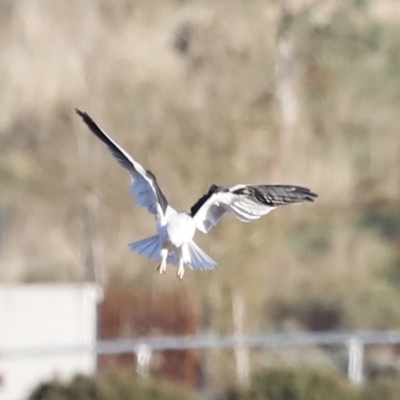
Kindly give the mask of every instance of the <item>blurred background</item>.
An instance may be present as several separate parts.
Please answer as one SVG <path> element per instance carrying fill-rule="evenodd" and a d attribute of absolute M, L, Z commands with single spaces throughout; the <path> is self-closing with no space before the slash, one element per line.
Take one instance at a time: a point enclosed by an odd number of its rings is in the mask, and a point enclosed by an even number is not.
<path fill-rule="evenodd" d="M 169 335 L 211 335 L 217 337 L 339 331 L 395 331 L 400 325 L 400 5 L 397 0 L 217 0 L 94 0 L 88 1 L 0 0 L 0 281 L 4 288 L 39 285 L 43 290 L 54 285 L 99 288 L 95 303 L 98 323 L 93 329 L 94 339 L 125 339 Z M 300 184 L 320 194 L 315 204 L 284 208 L 248 225 L 227 216 L 208 236 L 199 234 L 196 241 L 219 265 L 214 271 L 205 273 L 188 271 L 180 283 L 171 267 L 165 276 L 158 275 L 152 262 L 129 251 L 127 244 L 153 234 L 154 217 L 133 205 L 128 193 L 129 177 L 74 113 L 75 107 L 86 111 L 130 153 L 157 176 L 160 185 L 173 207 L 186 210 L 214 183 L 225 185 L 248 182 Z M 287 399 L 264 393 L 261 386 L 251 395 L 247 392 L 259 382 L 281 382 L 274 373 L 297 388 L 297 372 L 310 365 L 326 372 L 348 396 L 359 395 L 347 382 L 346 347 L 315 347 L 252 351 L 244 347 L 156 354 L 136 378 L 120 378 L 149 388 L 157 377 L 172 398 L 196 396 L 228 398 Z M 365 348 L 364 385 L 373 385 L 374 378 L 390 375 L 395 382 L 400 370 L 399 346 L 381 345 Z M 139 366 L 133 350 L 128 354 L 98 356 L 90 370 L 105 374 L 100 383 L 79 378 L 75 385 L 103 385 Z M 0 314 L 0 326 L 25 319 L 23 306 L 13 309 L 6 299 L 7 313 Z M 7 399 L 7 373 L 0 352 L 0 399 Z M 51 321 L 53 311 L 61 320 L 67 299 L 45 316 Z M 52 373 L 61 379 L 52 389 L 64 390 L 63 374 Z M 16 339 L 31 329 L 27 321 L 24 332 L 10 334 Z M 169 393 L 185 385 L 184 394 Z M 320 382 L 311 373 L 304 380 Z M 267 368 L 265 380 L 256 376 Z M 6 338 L 0 345 L 7 351 Z M 138 393 L 125 398 L 141 398 Z"/>

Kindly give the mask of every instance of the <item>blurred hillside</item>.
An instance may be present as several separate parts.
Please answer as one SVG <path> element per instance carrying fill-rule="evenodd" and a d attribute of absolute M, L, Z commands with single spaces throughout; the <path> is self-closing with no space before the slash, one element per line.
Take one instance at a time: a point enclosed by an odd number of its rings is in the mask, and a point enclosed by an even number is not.
<path fill-rule="evenodd" d="M 400 162 L 400 8 L 397 1 L 289 1 L 284 8 L 273 1 L 220 0 L 82 1 L 54 2 L 46 0 L 0 2 L 0 203 L 3 229 L 0 246 L 0 277 L 2 282 L 81 281 L 94 277 L 93 267 L 108 284 L 179 287 L 183 285 L 196 292 L 207 312 L 205 325 L 216 332 L 232 332 L 232 300 L 239 294 L 246 304 L 246 330 L 253 331 L 271 329 L 305 329 L 354 328 L 393 328 L 400 324 Z M 146 211 L 133 206 L 127 192 L 130 179 L 74 113 L 75 106 L 86 111 L 122 145 L 155 174 L 169 201 L 178 208 L 187 209 L 214 183 L 223 184 L 280 182 L 307 186 L 320 195 L 316 204 L 277 210 L 268 217 L 248 225 L 227 217 L 208 237 L 198 235 L 198 244 L 220 264 L 212 273 L 188 272 L 183 282 L 177 282 L 172 268 L 160 278 L 152 262 L 130 252 L 126 244 L 153 234 L 154 220 Z"/>

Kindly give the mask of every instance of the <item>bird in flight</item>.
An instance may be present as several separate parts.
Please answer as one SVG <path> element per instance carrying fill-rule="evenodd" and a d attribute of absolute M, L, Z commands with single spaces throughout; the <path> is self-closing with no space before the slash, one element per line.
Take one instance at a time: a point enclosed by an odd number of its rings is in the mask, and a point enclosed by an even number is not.
<path fill-rule="evenodd" d="M 142 255 L 159 262 L 157 269 L 160 274 L 165 273 L 168 263 L 178 267 L 177 274 L 178 278 L 183 279 L 185 267 L 195 270 L 212 270 L 218 264 L 199 248 L 193 240 L 196 230 L 207 233 L 215 226 L 225 214 L 230 213 L 243 222 L 247 222 L 258 219 L 279 206 L 297 203 L 314 201 L 317 195 L 306 188 L 293 185 L 270 185 L 240 184 L 228 187 L 213 184 L 206 193 L 191 207 L 190 212 L 179 212 L 170 206 L 165 196 L 161 190 L 154 175 L 135 160 L 106 133 L 101 129 L 87 113 L 76 109 L 77 113 L 83 120 L 91 131 L 106 145 L 120 165 L 126 169 L 131 177 L 131 192 L 134 196 L 136 204 L 145 208 L 156 217 L 157 233 L 151 237 L 129 244 L 130 249 Z"/>

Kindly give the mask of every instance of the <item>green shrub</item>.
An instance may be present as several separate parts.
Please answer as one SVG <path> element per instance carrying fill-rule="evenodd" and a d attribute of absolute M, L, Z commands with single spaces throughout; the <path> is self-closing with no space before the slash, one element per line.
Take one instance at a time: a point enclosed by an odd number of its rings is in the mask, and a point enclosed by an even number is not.
<path fill-rule="evenodd" d="M 360 392 L 359 400 L 398 400 L 400 396 L 400 382 L 395 379 L 381 379 L 366 385 Z"/>
<path fill-rule="evenodd" d="M 79 375 L 72 379 L 70 382 L 62 383 L 57 380 L 40 384 L 31 394 L 28 399 L 31 400 L 133 400 L 194 400 L 198 397 L 186 388 L 158 380 L 146 379 L 139 378 L 136 373 L 129 371 L 125 371 L 120 373 L 113 373 L 101 374 L 96 377 L 91 377 Z"/>
<path fill-rule="evenodd" d="M 301 370 L 277 368 L 260 372 L 254 375 L 250 387 L 246 390 L 241 390 L 237 388 L 229 388 L 217 398 L 221 400 L 376 400 L 399 400 L 400 382 L 395 379 L 382 379 L 369 382 L 365 386 L 358 388 L 350 384 L 347 379 L 334 372 L 307 369 Z M 69 382 L 63 383 L 58 380 L 42 383 L 32 393 L 27 400 L 195 400 L 199 398 L 194 392 L 180 386 L 160 380 L 139 378 L 133 371 L 123 371 L 125 372 L 101 374 L 96 377 L 78 375 Z"/>
<path fill-rule="evenodd" d="M 96 380 L 90 377 L 82 375 L 76 375 L 71 382 L 64 384 L 57 380 L 52 382 L 46 382 L 39 385 L 32 393 L 29 397 L 29 400 L 70 400 L 74 399 L 81 400 L 106 400 Z"/>
<path fill-rule="evenodd" d="M 336 399 L 346 400 L 355 399 L 355 391 L 346 380 L 335 374 L 310 370 L 305 370 L 300 372 L 288 369 L 271 369 L 255 375 L 249 389 L 243 393 L 242 400 L 338 400 Z"/>
<path fill-rule="evenodd" d="M 29 397 L 29 400 L 70 400 L 65 386 L 55 380 L 54 382 L 48 382 L 40 384 L 31 394 Z"/>

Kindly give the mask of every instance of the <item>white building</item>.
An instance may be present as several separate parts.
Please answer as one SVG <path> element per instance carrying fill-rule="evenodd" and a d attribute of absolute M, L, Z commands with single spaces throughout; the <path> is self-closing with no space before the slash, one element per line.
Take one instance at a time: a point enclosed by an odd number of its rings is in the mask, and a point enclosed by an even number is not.
<path fill-rule="evenodd" d="M 56 377 L 61 380 L 68 379 L 78 373 L 91 374 L 95 372 L 96 364 L 96 357 L 92 349 L 96 342 L 96 314 L 97 286 L 90 284 L 79 285 L 65 284 L 60 285 L 48 284 L 38 285 L 0 285 L 0 400 L 22 400 L 26 398 L 32 389 L 41 382 Z"/>

